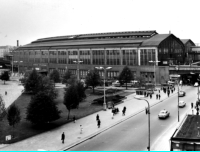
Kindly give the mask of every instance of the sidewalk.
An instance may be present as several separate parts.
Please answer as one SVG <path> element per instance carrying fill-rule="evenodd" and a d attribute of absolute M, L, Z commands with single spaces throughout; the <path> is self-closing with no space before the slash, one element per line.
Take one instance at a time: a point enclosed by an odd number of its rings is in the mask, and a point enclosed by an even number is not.
<path fill-rule="evenodd" d="M 13 102 L 14 101 L 21 95 L 22 91 L 24 88 L 21 84 L 20 86 L 18 81 L 6 81 L 4 86 L 4 82 L 2 81 L 0 81 L 0 95 L 2 96 L 4 103 L 5 101 L 5 106 L 6 108 L 10 106 Z M 5 91 L 7 91 L 7 95 L 5 95 Z"/>
<path fill-rule="evenodd" d="M 55 151 L 67 149 L 76 145 L 112 127 L 124 121 L 141 112 L 144 112 L 145 107 L 147 107 L 147 103 L 145 101 L 134 99 L 135 94 L 134 93 L 130 95 L 124 100 L 124 102 L 116 106 L 117 107 L 118 107 L 120 112 L 119 113 L 115 115 L 114 119 L 112 119 L 112 114 L 111 110 L 103 111 L 98 112 L 88 116 L 81 119 L 78 119 L 76 123 L 71 122 L 53 130 L 46 132 L 16 143 L 8 145 L 6 145 L 0 149 L 0 150 L 5 151 L 13 151 L 11 150 L 20 151 L 33 151 L 42 150 Z M 151 106 L 167 98 L 167 94 L 163 93 L 163 91 L 161 91 L 161 100 L 157 100 L 155 93 L 152 98 L 151 100 L 148 96 L 148 98 L 146 98 L 149 102 Z M 99 114 L 101 122 L 101 127 L 97 128 L 96 115 Z M 62 132 L 65 132 L 65 142 L 63 145 L 61 142 L 61 136 Z M 124 106 L 126 106 L 127 107 L 126 116 L 122 116 L 122 112 L 121 112 Z M 80 132 L 80 125 L 82 125 L 83 129 L 83 133 L 81 135 Z M 172 94 L 170 94 L 170 96 L 175 95 L 176 91 Z"/>

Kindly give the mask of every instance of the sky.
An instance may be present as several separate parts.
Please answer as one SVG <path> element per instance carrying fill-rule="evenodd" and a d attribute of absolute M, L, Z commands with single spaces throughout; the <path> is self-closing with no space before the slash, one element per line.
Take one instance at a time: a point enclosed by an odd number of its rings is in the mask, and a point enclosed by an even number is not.
<path fill-rule="evenodd" d="M 41 38 L 70 35 L 96 33 L 112 32 L 135 31 L 155 30 L 160 34 L 166 34 L 170 32 L 180 39 L 190 39 L 195 43 L 200 44 L 200 0 L 0 0 L 0 46 L 10 45 L 15 47 L 17 44 L 17 40 L 19 40 L 19 45 L 25 45 L 31 43 L 31 42 Z"/>

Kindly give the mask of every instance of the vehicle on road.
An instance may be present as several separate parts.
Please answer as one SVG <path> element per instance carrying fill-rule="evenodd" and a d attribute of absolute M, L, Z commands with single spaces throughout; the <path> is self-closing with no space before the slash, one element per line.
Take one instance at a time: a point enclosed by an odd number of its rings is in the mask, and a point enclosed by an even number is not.
<path fill-rule="evenodd" d="M 127 84 L 127 87 L 133 87 L 134 85 L 135 84 L 139 82 L 135 80 L 133 80 L 126 84 L 127 83 L 125 83 L 121 85 L 119 81 L 117 80 L 111 84 L 113 85 L 111 86 L 118 87 L 126 87 Z"/>
<path fill-rule="evenodd" d="M 169 111 L 168 111 L 164 109 L 163 110 L 162 109 L 158 115 L 159 120 L 160 119 L 164 119 L 170 116 L 170 115 Z"/>
<path fill-rule="evenodd" d="M 194 87 L 198 87 L 199 86 L 198 82 L 195 82 Z"/>
<path fill-rule="evenodd" d="M 181 101 L 183 100 L 179 101 L 179 105 L 177 106 L 181 107 L 185 107 L 186 105 L 185 101 Z"/>
<path fill-rule="evenodd" d="M 184 97 L 186 94 L 186 92 L 184 91 L 179 91 L 179 95 L 178 93 L 179 97 Z"/>

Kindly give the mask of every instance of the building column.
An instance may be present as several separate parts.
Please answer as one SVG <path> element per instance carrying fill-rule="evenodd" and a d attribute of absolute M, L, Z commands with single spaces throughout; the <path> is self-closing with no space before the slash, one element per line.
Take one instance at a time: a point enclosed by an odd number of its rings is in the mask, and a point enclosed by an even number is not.
<path fill-rule="evenodd" d="M 92 49 L 90 47 L 90 62 L 92 66 L 93 64 L 93 58 Z"/>
<path fill-rule="evenodd" d="M 140 66 L 141 65 L 140 60 L 140 49 L 138 48 L 137 50 L 138 54 L 137 52 L 138 56 L 137 55 L 138 58 L 138 66 Z"/>
<path fill-rule="evenodd" d="M 106 48 L 104 48 L 104 68 L 107 64 L 107 55 Z"/>
<path fill-rule="evenodd" d="M 120 65 L 123 65 L 123 52 L 122 54 L 123 49 L 122 51 L 120 47 L 119 53 L 120 51 Z"/>

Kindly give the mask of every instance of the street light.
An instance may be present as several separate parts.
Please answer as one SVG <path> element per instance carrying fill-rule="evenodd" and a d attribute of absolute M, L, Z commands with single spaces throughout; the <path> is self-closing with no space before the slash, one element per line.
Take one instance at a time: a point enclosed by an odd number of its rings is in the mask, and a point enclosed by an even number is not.
<path fill-rule="evenodd" d="M 177 82 L 178 92 L 178 123 L 179 121 L 179 83 L 180 75 L 178 75 L 179 77 Z M 179 64 L 177 68 L 176 66 L 176 70 L 179 70 Z M 178 72 L 177 72 L 178 74 L 180 73 Z"/>
<path fill-rule="evenodd" d="M 105 95 L 105 78 L 106 70 L 113 68 L 111 67 L 106 67 L 108 68 L 102 67 L 94 67 L 97 69 L 102 70 L 103 68 L 104 72 L 104 98 L 103 109 L 106 110 L 107 110 L 106 102 Z"/>
<path fill-rule="evenodd" d="M 142 100 L 146 101 L 148 105 L 148 110 L 147 108 L 148 112 L 147 110 L 148 118 L 148 147 L 147 148 L 149 152 L 150 150 L 150 105 L 148 101 L 148 100 L 142 98 L 138 98 L 134 97 L 135 99 Z"/>
<path fill-rule="evenodd" d="M 72 61 L 77 64 L 77 76 L 78 82 L 80 78 L 79 77 L 79 63 L 82 63 L 84 61 Z"/>
<path fill-rule="evenodd" d="M 179 80 L 178 82 L 178 123 L 179 121 Z"/>
<path fill-rule="evenodd" d="M 154 63 L 154 82 L 155 84 L 154 84 L 156 88 L 156 77 L 155 66 L 155 64 L 161 61 L 152 61 L 152 60 L 148 62 L 153 63 Z"/>

